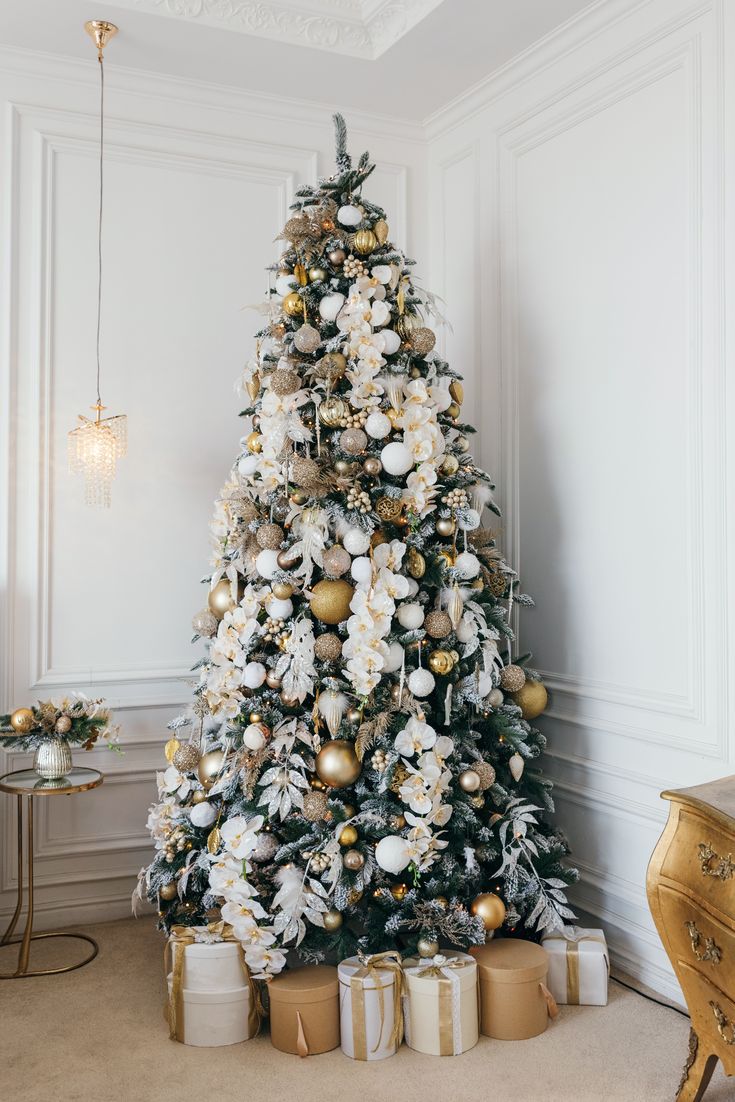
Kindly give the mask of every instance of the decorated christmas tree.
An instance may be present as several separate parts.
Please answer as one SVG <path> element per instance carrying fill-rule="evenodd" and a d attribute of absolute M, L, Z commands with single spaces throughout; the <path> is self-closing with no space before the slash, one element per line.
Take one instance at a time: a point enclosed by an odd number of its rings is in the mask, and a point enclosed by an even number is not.
<path fill-rule="evenodd" d="M 572 918 L 564 893 L 576 873 L 564 864 L 567 842 L 546 818 L 553 810 L 551 787 L 537 765 L 546 740 L 531 724 L 546 705 L 546 691 L 525 657 L 513 654 L 512 609 L 530 605 L 495 539 L 493 484 L 471 457 L 460 376 L 435 352 L 435 301 L 411 279 L 412 264 L 391 240 L 385 212 L 362 193 L 373 168 L 366 153 L 353 166 L 341 117 L 336 115 L 337 163 L 335 175 L 300 189 L 282 234 L 283 252 L 272 274 L 267 319 L 244 377 L 250 428 L 216 506 L 208 607 L 194 617 L 194 630 L 205 645 L 192 706 L 175 722 L 149 823 L 157 850 L 137 889 L 156 903 L 162 927 L 230 923 L 252 973 L 264 978 L 283 969 L 289 948 L 307 961 L 396 948 L 430 954 L 441 946 L 483 943 L 490 930 L 541 932 Z"/>

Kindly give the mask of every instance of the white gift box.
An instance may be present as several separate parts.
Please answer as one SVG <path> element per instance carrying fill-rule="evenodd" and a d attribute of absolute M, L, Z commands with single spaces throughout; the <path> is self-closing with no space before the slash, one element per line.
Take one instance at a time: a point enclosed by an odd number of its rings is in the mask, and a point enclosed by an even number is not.
<path fill-rule="evenodd" d="M 475 958 L 463 952 L 444 956 L 440 954 L 432 958 L 410 958 L 404 961 L 404 1017 L 406 1042 L 412 1049 L 433 1055 L 457 1055 L 473 1047 L 479 1039 L 477 969 Z"/>
<path fill-rule="evenodd" d="M 398 954 L 390 954 L 395 957 L 392 968 L 380 967 L 381 959 L 389 954 L 381 954 L 374 958 L 349 957 L 338 965 L 340 1006 L 341 1048 L 346 1056 L 360 1060 L 381 1060 L 394 1055 L 400 1045 L 401 1035 L 401 1008 L 396 989 L 396 981 L 400 982 L 400 958 Z"/>
<path fill-rule="evenodd" d="M 547 984 L 557 1002 L 563 1004 L 606 1006 L 608 999 L 609 955 L 603 930 L 566 927 L 563 933 L 549 934 L 542 939 L 542 945 L 548 956 L 549 964 Z"/>
<path fill-rule="evenodd" d="M 171 963 L 167 969 L 168 1001 L 166 1012 L 171 1037 L 185 1044 L 205 1047 L 235 1044 L 247 1040 L 258 1032 L 261 1009 L 255 987 L 244 961 L 241 944 L 231 940 L 206 940 L 210 931 L 195 927 L 183 931 L 177 928 L 167 945 L 167 960 Z"/>
<path fill-rule="evenodd" d="M 229 991 L 247 986 L 242 967 L 240 943 L 231 941 L 225 941 L 214 943 L 201 943 L 195 942 L 182 947 L 184 954 L 183 988 L 191 992 Z"/>
<path fill-rule="evenodd" d="M 213 1047 L 237 1044 L 250 1038 L 249 1023 L 250 1000 L 248 986 L 233 989 L 213 991 L 182 989 L 183 1027 L 179 1026 L 179 1038 L 186 1046 Z M 168 979 L 169 997 L 172 989 L 172 977 L 170 973 Z"/>

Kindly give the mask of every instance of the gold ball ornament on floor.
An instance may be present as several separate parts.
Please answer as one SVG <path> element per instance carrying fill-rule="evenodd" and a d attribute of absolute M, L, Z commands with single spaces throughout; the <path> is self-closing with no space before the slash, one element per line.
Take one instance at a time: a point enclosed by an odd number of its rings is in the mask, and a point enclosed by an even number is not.
<path fill-rule="evenodd" d="M 364 229 L 358 231 L 355 235 L 353 241 L 354 250 L 361 255 L 367 255 L 374 251 L 378 244 L 378 239 L 375 233 L 369 229 Z"/>
<path fill-rule="evenodd" d="M 226 613 L 233 610 L 241 598 L 244 591 L 242 583 L 238 578 L 236 598 L 233 594 L 230 578 L 224 577 L 218 581 L 208 594 L 208 603 L 209 609 L 218 620 L 222 620 Z"/>
<path fill-rule="evenodd" d="M 344 867 L 351 871 L 359 871 L 364 865 L 365 859 L 362 853 L 357 850 L 351 849 L 344 854 L 343 863 Z"/>
<path fill-rule="evenodd" d="M 417 941 L 417 951 L 420 957 L 425 959 L 435 957 L 439 952 L 439 945 L 438 941 L 423 937 Z"/>
<path fill-rule="evenodd" d="M 463 791 L 467 793 L 474 793 L 480 790 L 481 786 L 481 778 L 475 769 L 466 769 L 459 774 L 459 784 Z"/>
<path fill-rule="evenodd" d="M 160 887 L 158 892 L 160 899 L 167 901 L 171 901 L 177 898 L 178 892 L 176 882 L 172 880 L 165 883 Z"/>
<path fill-rule="evenodd" d="M 32 710 L 28 708 L 19 708 L 12 713 L 10 719 L 10 724 L 15 732 L 19 734 L 25 734 L 31 731 L 35 722 L 34 716 Z"/>
<path fill-rule="evenodd" d="M 213 750 L 203 755 L 200 759 L 197 769 L 198 777 L 205 790 L 211 789 L 215 783 L 221 771 L 224 760 L 224 754 L 222 750 Z"/>
<path fill-rule="evenodd" d="M 336 908 L 332 908 L 323 914 L 323 923 L 324 929 L 328 932 L 335 932 L 343 925 L 343 915 Z"/>
<path fill-rule="evenodd" d="M 526 674 L 520 666 L 513 664 L 509 664 L 502 669 L 500 676 L 500 685 L 506 692 L 515 693 L 521 690 L 526 682 Z"/>
<path fill-rule="evenodd" d="M 302 315 L 304 307 L 304 301 L 298 293 L 294 291 L 285 296 L 282 303 L 283 309 L 286 314 L 291 317 Z"/>
<path fill-rule="evenodd" d="M 475 897 L 470 907 L 471 914 L 482 919 L 484 927 L 486 931 L 498 929 L 504 922 L 506 914 L 506 909 L 502 899 L 496 893 L 482 893 Z"/>
<path fill-rule="evenodd" d="M 522 688 L 512 694 L 514 702 L 520 707 L 524 719 L 530 721 L 541 715 L 548 705 L 548 693 L 542 682 L 527 679 Z"/>
<path fill-rule="evenodd" d="M 319 778 L 328 786 L 332 788 L 342 788 L 353 784 L 359 776 L 361 771 L 361 764 L 357 756 L 352 742 L 346 740 L 336 739 L 325 743 L 316 756 L 316 771 Z"/>
<path fill-rule="evenodd" d="M 440 639 L 447 637 L 452 632 L 452 624 L 451 619 L 447 613 L 441 610 L 435 609 L 427 613 L 423 625 L 426 632 L 431 638 Z"/>
<path fill-rule="evenodd" d="M 350 615 L 350 603 L 354 594 L 354 589 L 346 580 L 342 579 L 329 580 L 325 579 L 313 586 L 310 604 L 312 615 L 322 622 L 331 625 L 336 625 L 346 620 Z"/>
<path fill-rule="evenodd" d="M 428 664 L 429 668 L 432 672 L 441 676 L 445 676 L 450 673 L 454 666 L 454 662 L 449 651 L 442 650 L 431 651 L 428 657 Z"/>
<path fill-rule="evenodd" d="M 346 824 L 342 829 L 339 835 L 339 844 L 342 846 L 352 846 L 358 841 L 358 833 L 355 827 L 350 824 Z"/>

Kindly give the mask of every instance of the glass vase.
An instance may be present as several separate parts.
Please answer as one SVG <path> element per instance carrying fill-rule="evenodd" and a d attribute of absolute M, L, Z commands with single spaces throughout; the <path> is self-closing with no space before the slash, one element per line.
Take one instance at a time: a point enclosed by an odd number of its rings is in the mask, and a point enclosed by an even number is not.
<path fill-rule="evenodd" d="M 72 767 L 72 760 L 71 747 L 67 741 L 58 737 L 49 737 L 37 748 L 34 760 L 34 770 L 43 780 L 55 780 L 65 777 L 70 771 Z"/>

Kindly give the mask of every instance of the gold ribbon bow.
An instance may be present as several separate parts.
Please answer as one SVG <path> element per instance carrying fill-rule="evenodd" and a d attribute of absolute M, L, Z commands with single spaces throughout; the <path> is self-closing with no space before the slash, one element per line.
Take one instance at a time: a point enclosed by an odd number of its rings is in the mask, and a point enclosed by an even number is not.
<path fill-rule="evenodd" d="M 350 977 L 353 1042 L 355 1058 L 361 1060 L 368 1060 L 364 980 L 372 977 L 374 981 L 374 988 L 377 992 L 379 1001 L 380 1029 L 376 1043 L 371 1052 L 376 1052 L 381 1043 L 385 1026 L 385 1003 L 384 990 L 393 986 L 394 1011 L 391 1032 L 388 1042 L 390 1047 L 397 1050 L 403 1038 L 403 1018 L 402 1014 L 403 976 L 402 960 L 399 951 L 387 951 L 370 955 L 358 952 L 360 966 Z M 380 983 L 380 972 L 391 972 L 391 982 L 384 984 Z"/>
<path fill-rule="evenodd" d="M 578 1005 L 580 996 L 579 971 L 580 967 L 579 958 L 579 944 L 584 941 L 592 941 L 600 943 L 606 948 L 605 938 L 596 934 L 583 934 L 570 938 L 558 933 L 544 938 L 544 942 L 553 941 L 562 941 L 566 943 L 566 969 L 567 991 L 566 1002 L 571 1005 Z M 608 975 L 610 971 L 609 958 L 605 956 Z"/>
<path fill-rule="evenodd" d="M 170 935 L 164 950 L 164 964 L 166 977 L 171 972 L 172 980 L 167 1007 L 170 1039 L 183 1042 L 184 1038 L 184 972 L 186 947 L 197 942 L 194 928 L 181 925 L 171 927 Z M 239 959 L 249 991 L 248 1036 L 253 1037 L 258 1033 L 264 1016 L 264 1010 L 259 990 L 246 963 L 242 944 L 237 941 L 231 926 L 221 921 L 208 924 L 206 933 L 217 936 L 222 942 L 237 942 L 239 949 Z"/>

